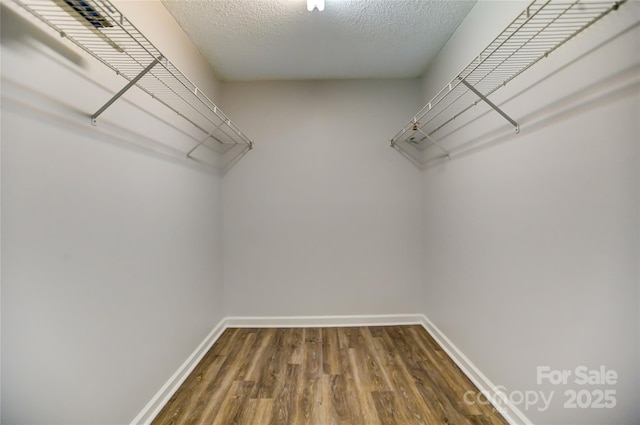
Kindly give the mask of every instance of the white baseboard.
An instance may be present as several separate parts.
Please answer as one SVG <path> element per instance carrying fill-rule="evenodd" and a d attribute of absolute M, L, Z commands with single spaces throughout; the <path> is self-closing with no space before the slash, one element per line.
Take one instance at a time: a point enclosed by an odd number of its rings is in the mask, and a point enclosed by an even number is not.
<path fill-rule="evenodd" d="M 136 417 L 132 420 L 131 425 L 148 425 L 157 416 L 160 411 L 202 359 L 204 356 L 217 340 L 227 327 L 225 323 L 227 319 L 222 319 L 197 347 L 194 351 L 153 397 Z"/>
<path fill-rule="evenodd" d="M 384 326 L 418 324 L 422 323 L 422 315 L 416 314 L 411 314 L 399 315 L 360 315 L 338 316 L 299 316 L 267 317 L 230 317 L 226 318 L 226 327 L 254 328 L 290 327 L 346 327 L 369 326 Z"/>
<path fill-rule="evenodd" d="M 364 315 L 342 316 L 294 316 L 272 317 L 229 317 L 222 319 L 196 349 L 133 420 L 130 425 L 147 425 L 151 422 L 220 336 L 228 328 L 314 327 L 390 326 L 419 324 L 423 326 L 426 330 L 481 392 L 492 397 L 500 397 L 503 401 L 495 406 L 505 418 L 510 425 L 533 425 L 523 413 L 452 343 L 424 314 L 398 314 L 396 315 Z"/>
<path fill-rule="evenodd" d="M 425 315 L 421 315 L 422 320 L 421 324 L 434 339 L 463 372 L 489 400 L 495 399 L 499 399 L 500 403 L 494 403 L 494 407 L 500 412 L 510 425 L 533 425 L 531 421 L 511 402 L 507 395 L 489 380 L 451 341 L 448 337 L 433 324 Z"/>

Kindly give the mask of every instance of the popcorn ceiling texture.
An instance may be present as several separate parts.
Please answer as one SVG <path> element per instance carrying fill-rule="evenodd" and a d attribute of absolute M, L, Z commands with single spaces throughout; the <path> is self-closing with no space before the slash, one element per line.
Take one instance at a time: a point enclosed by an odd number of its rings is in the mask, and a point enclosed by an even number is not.
<path fill-rule="evenodd" d="M 473 6 L 476 1 L 388 0 L 326 0 L 325 11 L 307 12 L 305 0 L 162 0 L 165 6 L 222 79 L 226 81 L 371 78 L 410 78 L 420 76 Z"/>

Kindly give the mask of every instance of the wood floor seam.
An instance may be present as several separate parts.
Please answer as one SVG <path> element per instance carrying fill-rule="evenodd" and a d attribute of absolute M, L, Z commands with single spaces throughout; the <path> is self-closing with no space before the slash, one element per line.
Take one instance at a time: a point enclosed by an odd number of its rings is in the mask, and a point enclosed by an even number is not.
<path fill-rule="evenodd" d="M 448 424 L 463 425 L 507 425 L 505 419 L 489 405 L 470 404 L 465 402 L 464 393 L 478 390 L 424 328 L 418 325 L 395 326 L 333 327 L 325 328 L 227 328 L 154 419 L 152 425 L 220 424 L 227 425 L 430 425 Z"/>

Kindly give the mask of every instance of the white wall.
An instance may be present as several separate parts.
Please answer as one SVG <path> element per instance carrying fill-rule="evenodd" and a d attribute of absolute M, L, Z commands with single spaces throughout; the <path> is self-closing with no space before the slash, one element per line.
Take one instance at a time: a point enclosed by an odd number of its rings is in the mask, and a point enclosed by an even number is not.
<path fill-rule="evenodd" d="M 27 22 L 2 2 L 2 277 L 2 424 L 128 424 L 223 316 L 221 177 L 180 159 L 177 150 L 194 144 L 191 126 L 135 89 L 103 114 L 94 128 L 87 117 L 124 84 L 101 64 L 74 48 L 51 29 Z M 175 46 L 163 41 L 183 38 L 159 3 L 123 2 L 125 12 L 170 58 Z M 215 93 L 218 84 L 202 59 L 185 47 L 174 61 L 203 86 Z"/>
<path fill-rule="evenodd" d="M 443 142 L 454 148 L 454 159 L 421 172 L 389 146 L 387 140 L 432 95 L 504 27 L 523 5 L 504 2 L 479 2 L 421 81 L 262 82 L 225 84 L 220 91 L 224 109 L 256 143 L 256 147 L 221 178 L 179 158 L 179 150 L 193 144 L 193 128 L 135 91 L 109 109 L 94 129 L 88 118 L 123 82 L 48 29 L 26 24 L 2 4 L 2 423 L 125 423 L 131 420 L 223 315 L 315 315 L 425 312 L 494 382 L 511 390 L 551 390 L 535 384 L 536 365 L 566 368 L 604 365 L 619 372 L 616 410 L 562 410 L 563 388 L 557 389 L 550 412 L 525 411 L 537 423 L 638 423 L 639 247 L 639 87 L 638 27 L 622 32 L 639 19 L 638 3 L 630 2 L 494 96 L 523 126 L 516 137 L 495 113 L 461 126 Z M 118 6 L 181 68 L 215 99 L 219 88 L 210 70 L 158 2 L 119 2 Z"/>
<path fill-rule="evenodd" d="M 388 140 L 407 117 L 421 105 L 419 80 L 389 81 L 269 82 L 224 84 L 222 92 L 225 107 L 247 134 L 256 138 L 256 148 L 225 175 L 224 196 L 225 288 L 227 311 L 230 315 L 261 316 L 415 313 L 417 306 L 415 300 L 421 277 L 421 183 L 419 170 L 389 147 Z"/>
<path fill-rule="evenodd" d="M 443 145 L 454 148 L 453 160 L 432 164 L 424 171 L 425 219 L 424 287 L 422 309 L 495 384 L 505 386 L 509 395 L 514 391 L 556 391 L 549 411 L 543 412 L 518 406 L 535 424 L 639 424 L 639 293 L 640 91 L 640 3 L 628 2 L 616 13 L 611 14 L 496 93 L 492 99 L 523 126 L 519 136 L 496 114 L 484 115 L 474 121 L 458 120 Z M 480 1 L 424 75 L 424 94 L 429 99 L 473 58 L 522 8 L 519 4 Z M 536 367 L 546 365 L 554 369 L 574 369 L 581 364 L 594 369 L 602 365 L 619 373 L 619 382 L 612 386 L 579 386 L 570 378 L 568 386 L 536 385 Z M 617 405 L 614 409 L 564 409 L 565 390 L 600 389 L 616 389 Z M 478 117 L 478 110 L 470 113 L 470 118 Z"/>

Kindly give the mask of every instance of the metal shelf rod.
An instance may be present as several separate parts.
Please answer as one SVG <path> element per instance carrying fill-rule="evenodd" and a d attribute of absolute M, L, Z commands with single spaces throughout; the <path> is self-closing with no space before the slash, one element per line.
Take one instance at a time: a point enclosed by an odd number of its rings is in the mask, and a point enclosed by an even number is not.
<path fill-rule="evenodd" d="M 59 34 L 127 80 L 127 85 L 108 102 L 91 116 L 92 122 L 128 90 L 134 85 L 139 88 L 189 122 L 206 135 L 223 144 L 245 144 L 252 148 L 253 144 L 207 96 L 154 46 L 109 0 L 12 0 L 17 4 L 53 29 Z M 200 142 L 197 146 L 208 146 Z"/>
<path fill-rule="evenodd" d="M 415 144 L 417 140 L 427 141 L 433 145 L 434 134 L 481 101 L 486 103 L 514 126 L 517 134 L 520 128 L 517 122 L 510 117 L 488 99 L 490 95 L 503 86 L 611 12 L 619 9 L 627 0 L 614 1 L 568 0 L 533 0 L 526 9 L 522 12 L 465 67 L 401 128 L 391 140 L 393 146 L 400 141 L 407 141 Z M 416 137 L 417 133 L 428 135 L 431 139 Z"/>

